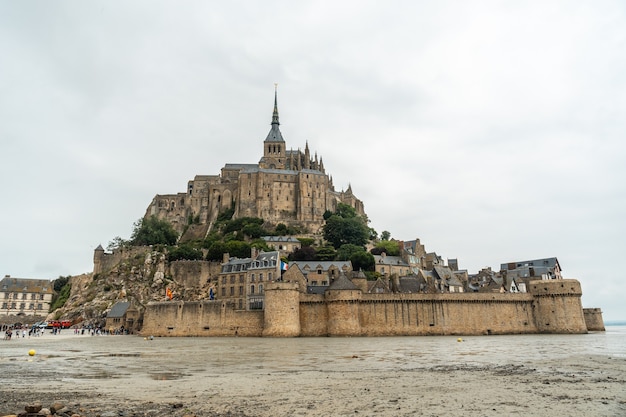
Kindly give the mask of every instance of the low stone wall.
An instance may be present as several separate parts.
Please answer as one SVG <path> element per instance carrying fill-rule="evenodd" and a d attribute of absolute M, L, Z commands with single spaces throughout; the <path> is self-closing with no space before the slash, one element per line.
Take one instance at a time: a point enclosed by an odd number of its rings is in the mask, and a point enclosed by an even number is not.
<path fill-rule="evenodd" d="M 212 301 L 184 302 L 152 302 L 147 305 L 141 334 L 147 336 L 261 336 L 263 328 L 263 311 L 253 311 L 235 310 L 233 305 L 220 301 Z"/>

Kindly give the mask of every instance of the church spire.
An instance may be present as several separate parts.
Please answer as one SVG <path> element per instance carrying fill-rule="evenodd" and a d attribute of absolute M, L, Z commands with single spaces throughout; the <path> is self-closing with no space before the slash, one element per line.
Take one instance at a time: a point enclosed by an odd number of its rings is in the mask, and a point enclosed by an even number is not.
<path fill-rule="evenodd" d="M 279 122 L 279 118 L 277 106 L 277 85 L 275 82 L 275 97 L 274 106 L 270 131 L 265 140 L 265 142 L 284 142 L 282 135 L 279 128 L 280 123 Z M 275 148 L 271 148 L 272 150 Z"/>
<path fill-rule="evenodd" d="M 275 98 L 273 114 L 272 119 L 271 125 L 279 125 L 279 116 L 277 106 L 277 83 L 275 83 Z"/>

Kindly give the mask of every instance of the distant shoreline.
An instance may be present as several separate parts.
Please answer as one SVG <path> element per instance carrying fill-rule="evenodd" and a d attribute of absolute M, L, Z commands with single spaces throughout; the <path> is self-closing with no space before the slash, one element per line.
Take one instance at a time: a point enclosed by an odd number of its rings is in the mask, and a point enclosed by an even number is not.
<path fill-rule="evenodd" d="M 615 321 L 607 321 L 604 323 L 606 327 L 607 326 L 626 326 L 626 321 L 622 320 L 619 320 Z"/>

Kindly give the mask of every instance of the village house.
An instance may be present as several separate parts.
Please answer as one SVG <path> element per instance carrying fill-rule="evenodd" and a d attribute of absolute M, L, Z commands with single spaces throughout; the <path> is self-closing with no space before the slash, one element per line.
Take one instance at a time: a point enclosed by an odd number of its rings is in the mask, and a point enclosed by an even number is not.
<path fill-rule="evenodd" d="M 413 272 L 415 272 L 407 262 L 400 256 L 388 256 L 384 251 L 379 255 L 373 255 L 375 260 L 375 272 L 383 276 L 389 276 L 393 275 L 400 276 L 404 276 L 409 275 Z"/>
<path fill-rule="evenodd" d="M 292 236 L 265 236 L 261 238 L 265 241 L 266 245 L 274 250 L 279 251 L 281 257 L 285 257 L 296 250 L 301 248 L 301 242 L 296 238 Z"/>
<path fill-rule="evenodd" d="M 116 331 L 133 333 L 141 327 L 139 312 L 130 302 L 121 301 L 114 304 L 109 312 L 108 312 L 105 323 L 105 329 L 114 332 Z"/>
<path fill-rule="evenodd" d="M 349 261 L 292 261 L 289 265 L 289 269 L 296 267 L 303 274 L 306 284 L 308 293 L 321 293 L 342 273 L 349 276 L 352 271 L 352 263 Z"/>
<path fill-rule="evenodd" d="M 251 257 L 241 259 L 224 254 L 223 261 L 217 284 L 217 299 L 229 301 L 233 303 L 235 309 L 244 310 L 262 310 L 264 305 L 264 286 L 267 282 L 280 279 L 281 273 L 281 264 L 279 251 L 263 252 L 253 248 Z"/>
<path fill-rule="evenodd" d="M 510 286 L 511 282 L 515 281 L 521 292 L 526 292 L 526 289 L 532 280 L 540 280 L 563 279 L 560 265 L 556 257 L 523 261 L 502 263 L 500 269 L 500 274 Z"/>
<path fill-rule="evenodd" d="M 52 281 L 40 279 L 36 279 L 14 278 L 7 274 L 0 282 L 0 298 L 2 302 L 1 314 L 12 315 L 46 315 L 49 311 L 54 293 Z"/>

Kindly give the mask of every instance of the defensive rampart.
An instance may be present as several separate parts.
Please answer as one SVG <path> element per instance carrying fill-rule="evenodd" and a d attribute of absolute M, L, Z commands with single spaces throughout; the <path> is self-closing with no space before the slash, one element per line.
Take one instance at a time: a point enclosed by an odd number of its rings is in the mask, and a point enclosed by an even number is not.
<path fill-rule="evenodd" d="M 508 294 L 494 293 L 414 294 L 365 294 L 358 290 L 329 290 L 323 295 L 299 293 L 295 283 L 270 283 L 266 284 L 265 311 L 251 311 L 235 310 L 234 306 L 221 301 L 150 303 L 145 312 L 143 334 L 159 336 L 383 336 L 522 334 L 545 333 L 587 333 L 588 324 L 595 315 L 594 323 L 601 323 L 601 312 L 596 311 L 583 315 L 580 284 L 577 280 L 531 281 L 529 293 Z"/>
<path fill-rule="evenodd" d="M 588 331 L 605 331 L 605 328 L 602 315 L 602 312 L 600 308 L 584 308 L 583 310 L 584 318 Z"/>

